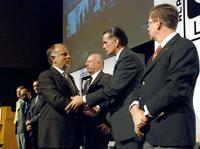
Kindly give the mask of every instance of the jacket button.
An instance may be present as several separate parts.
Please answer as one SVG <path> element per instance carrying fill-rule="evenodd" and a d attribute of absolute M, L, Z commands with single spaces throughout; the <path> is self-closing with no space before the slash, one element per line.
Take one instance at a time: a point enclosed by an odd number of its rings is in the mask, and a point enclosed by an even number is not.
<path fill-rule="evenodd" d="M 145 82 L 143 80 L 142 85 L 145 85 Z"/>
<path fill-rule="evenodd" d="M 164 115 L 164 112 L 161 112 L 160 116 L 159 114 L 158 116 L 160 117 Z"/>
<path fill-rule="evenodd" d="M 141 100 L 141 97 L 139 97 L 139 100 Z"/>

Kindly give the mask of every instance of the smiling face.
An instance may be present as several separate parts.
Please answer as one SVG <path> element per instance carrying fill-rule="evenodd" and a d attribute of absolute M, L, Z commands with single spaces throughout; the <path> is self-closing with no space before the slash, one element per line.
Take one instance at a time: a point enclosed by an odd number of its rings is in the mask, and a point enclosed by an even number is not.
<path fill-rule="evenodd" d="M 103 35 L 103 49 L 106 51 L 107 55 L 116 55 L 116 51 L 117 49 L 116 48 L 115 39 L 110 39 L 109 36 L 110 36 L 109 33 L 107 33 Z"/>
<path fill-rule="evenodd" d="M 38 81 L 34 81 L 33 84 L 33 89 L 37 95 L 38 91 L 39 93 L 39 82 Z"/>
<path fill-rule="evenodd" d="M 62 45 L 55 45 L 55 49 L 56 55 L 57 56 L 51 55 L 51 58 L 53 62 L 53 66 L 57 67 L 65 71 L 68 69 L 69 69 L 70 65 L 70 56 L 68 51 L 66 47 Z"/>

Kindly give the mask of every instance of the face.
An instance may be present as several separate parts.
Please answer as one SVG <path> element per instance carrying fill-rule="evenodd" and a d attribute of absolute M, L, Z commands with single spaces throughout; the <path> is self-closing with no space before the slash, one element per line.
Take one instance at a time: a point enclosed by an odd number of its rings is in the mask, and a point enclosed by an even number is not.
<path fill-rule="evenodd" d="M 33 89 L 37 95 L 38 91 L 39 93 L 39 83 L 40 82 L 37 81 L 33 82 Z"/>
<path fill-rule="evenodd" d="M 28 102 L 30 98 L 30 93 L 27 93 L 29 92 L 25 89 L 22 89 L 20 93 L 21 97 L 24 101 Z"/>
<path fill-rule="evenodd" d="M 103 35 L 103 49 L 106 51 L 107 55 L 115 55 L 116 48 L 115 43 L 115 41 L 112 41 L 114 40 L 109 38 L 109 33 L 107 33 Z"/>
<path fill-rule="evenodd" d="M 68 51 L 67 48 L 62 45 L 56 45 L 55 47 L 56 55 L 58 56 L 51 56 L 53 63 L 53 65 L 65 71 L 68 69 L 69 69 L 70 65 L 70 56 Z"/>
<path fill-rule="evenodd" d="M 150 15 L 148 22 L 149 22 L 149 26 L 147 30 L 149 33 L 151 41 L 152 40 L 156 40 L 156 21 L 153 21 L 153 20 Z"/>
<path fill-rule="evenodd" d="M 100 61 L 97 61 L 97 59 L 95 55 L 92 55 L 88 57 L 86 64 L 87 68 L 87 72 L 91 74 L 92 75 L 97 72 L 100 64 L 99 65 Z"/>
<path fill-rule="evenodd" d="M 17 88 L 16 93 L 17 98 L 21 98 L 20 94 L 21 90 L 20 88 Z"/>

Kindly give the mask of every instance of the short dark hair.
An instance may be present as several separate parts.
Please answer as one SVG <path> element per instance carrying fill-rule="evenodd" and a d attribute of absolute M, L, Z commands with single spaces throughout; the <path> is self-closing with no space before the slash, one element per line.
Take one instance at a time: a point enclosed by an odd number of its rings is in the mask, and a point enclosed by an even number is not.
<path fill-rule="evenodd" d="M 109 34 L 109 38 L 112 39 L 113 38 L 117 38 L 120 42 L 121 46 L 127 46 L 128 42 L 128 39 L 125 33 L 121 28 L 117 27 L 110 27 L 108 30 L 104 31 L 103 35 L 107 33 Z"/>

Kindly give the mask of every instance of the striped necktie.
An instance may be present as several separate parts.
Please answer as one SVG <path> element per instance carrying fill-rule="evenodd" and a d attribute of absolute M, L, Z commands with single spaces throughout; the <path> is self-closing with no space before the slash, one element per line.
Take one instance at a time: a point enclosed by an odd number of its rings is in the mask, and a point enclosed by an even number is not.
<path fill-rule="evenodd" d="M 83 94 L 86 95 L 88 91 L 91 84 L 93 78 L 91 76 L 87 82 L 86 87 Z"/>

